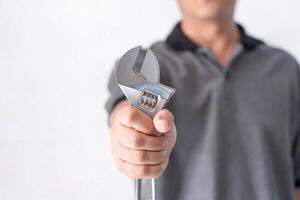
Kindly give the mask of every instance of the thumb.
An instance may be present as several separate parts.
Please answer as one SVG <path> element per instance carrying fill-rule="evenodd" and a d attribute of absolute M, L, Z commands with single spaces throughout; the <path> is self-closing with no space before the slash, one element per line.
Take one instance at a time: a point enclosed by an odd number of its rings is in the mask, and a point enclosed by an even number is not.
<path fill-rule="evenodd" d="M 167 133 L 171 131 L 173 127 L 174 123 L 174 118 L 171 112 L 166 109 L 162 109 L 164 110 L 159 111 L 155 116 L 153 120 L 153 123 L 157 131 L 161 133 Z"/>

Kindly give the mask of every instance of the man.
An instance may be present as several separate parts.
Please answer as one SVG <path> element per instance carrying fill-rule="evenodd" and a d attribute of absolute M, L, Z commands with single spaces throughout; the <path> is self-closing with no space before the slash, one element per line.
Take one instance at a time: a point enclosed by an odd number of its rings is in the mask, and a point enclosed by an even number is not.
<path fill-rule="evenodd" d="M 156 115 L 153 120 L 135 108 L 129 105 L 117 85 L 113 73 L 109 85 L 110 97 L 105 105 L 110 115 L 110 131 L 112 152 L 118 169 L 130 178 L 143 178 L 158 177 L 157 182 L 157 200 L 164 200 L 290 200 L 295 199 L 296 189 L 300 184 L 300 72 L 298 63 L 289 55 L 283 51 L 270 47 L 261 41 L 249 36 L 241 26 L 234 23 L 233 16 L 235 5 L 235 0 L 177 0 L 182 13 L 182 18 L 165 42 L 156 43 L 150 47 L 157 57 L 161 68 L 161 82 L 176 89 L 175 95 L 166 108 Z M 297 198 L 300 199 L 298 191 Z"/>

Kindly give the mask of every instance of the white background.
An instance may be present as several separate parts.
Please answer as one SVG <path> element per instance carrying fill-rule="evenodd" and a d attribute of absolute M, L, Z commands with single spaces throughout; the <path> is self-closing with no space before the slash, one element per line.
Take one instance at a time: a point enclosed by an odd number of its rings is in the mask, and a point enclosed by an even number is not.
<path fill-rule="evenodd" d="M 156 40 L 164 39 L 179 17 L 175 0 L 153 0 L 149 1 L 133 0 L 0 0 L 0 200 L 102 200 L 131 199 L 132 188 L 129 180 L 114 169 L 110 153 L 104 104 L 107 97 L 106 83 L 115 58 L 131 47 L 140 44 L 146 47 Z M 240 0 L 237 7 L 236 19 L 247 27 L 248 31 L 274 45 L 286 49 L 300 60 L 300 39 L 299 0 Z"/>

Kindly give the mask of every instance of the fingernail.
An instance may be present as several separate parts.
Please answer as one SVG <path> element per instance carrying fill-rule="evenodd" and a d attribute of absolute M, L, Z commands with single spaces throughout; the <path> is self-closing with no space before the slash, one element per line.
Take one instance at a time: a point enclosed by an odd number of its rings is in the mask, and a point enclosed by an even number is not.
<path fill-rule="evenodd" d="M 159 119 L 160 126 L 164 129 L 167 130 L 169 129 L 170 125 L 169 121 L 168 121 L 164 119 Z"/>

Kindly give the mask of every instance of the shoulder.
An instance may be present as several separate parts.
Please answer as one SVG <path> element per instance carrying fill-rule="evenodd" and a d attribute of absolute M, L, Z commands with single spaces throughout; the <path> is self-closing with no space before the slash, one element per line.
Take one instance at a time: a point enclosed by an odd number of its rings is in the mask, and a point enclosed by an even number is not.
<path fill-rule="evenodd" d="M 263 44 L 259 46 L 254 52 L 256 52 L 256 55 L 260 57 L 266 61 L 271 61 L 275 64 L 281 63 L 279 64 L 284 64 L 284 66 L 290 66 L 295 69 L 293 70 L 298 70 L 299 66 L 297 59 L 289 52 L 286 50 L 276 47 L 271 46 L 266 44 Z"/>

